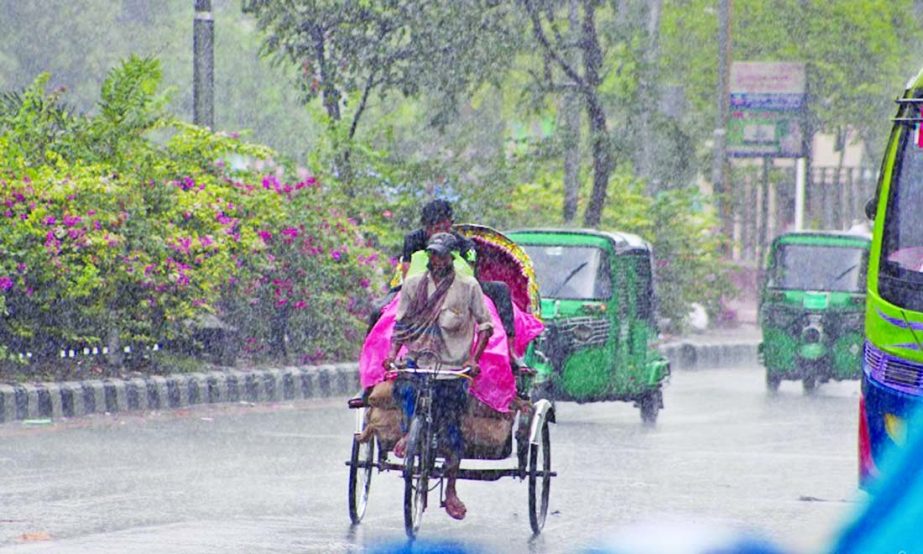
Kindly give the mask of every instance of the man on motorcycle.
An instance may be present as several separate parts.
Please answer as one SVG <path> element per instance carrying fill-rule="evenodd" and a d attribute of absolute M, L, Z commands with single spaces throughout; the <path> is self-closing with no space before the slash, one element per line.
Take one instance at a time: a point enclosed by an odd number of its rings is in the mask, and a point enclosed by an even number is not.
<path fill-rule="evenodd" d="M 386 371 L 390 369 L 403 345 L 407 347 L 406 359 L 413 360 L 424 353 L 435 353 L 445 367 L 471 367 L 471 377 L 479 372 L 479 361 L 494 330 L 480 285 L 474 278 L 457 274 L 453 266 L 452 252 L 458 248 L 458 240 L 451 233 L 437 232 L 430 237 L 426 246 L 429 262 L 425 273 L 408 277 L 400 292 L 395 325 L 388 355 L 383 362 Z M 464 441 L 461 431 L 461 417 L 466 411 L 468 399 L 468 383 L 462 379 L 440 381 L 434 391 L 433 412 L 437 430 L 448 449 L 446 456 L 446 473 L 447 481 L 445 505 L 447 513 L 455 519 L 464 519 L 467 510 L 456 494 L 456 477 L 464 449 Z M 396 381 L 393 395 L 405 414 L 405 421 L 412 419 L 416 398 L 413 379 Z M 395 454 L 403 458 L 406 445 L 406 435 L 394 447 Z"/>

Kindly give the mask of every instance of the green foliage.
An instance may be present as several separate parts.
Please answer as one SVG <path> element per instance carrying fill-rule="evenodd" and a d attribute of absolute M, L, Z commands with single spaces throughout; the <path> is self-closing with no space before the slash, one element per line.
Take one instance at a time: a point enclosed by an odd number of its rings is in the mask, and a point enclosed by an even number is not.
<path fill-rule="evenodd" d="M 330 118 L 340 119 L 345 100 L 355 94 L 360 106 L 352 111 L 351 137 L 362 113 L 367 95 L 373 90 L 381 96 L 391 93 L 413 96 L 425 91 L 429 96 L 445 98 L 432 120 L 442 120 L 446 112 L 453 113 L 458 95 L 492 77 L 506 62 L 506 55 L 517 35 L 508 27 L 505 15 L 512 8 L 508 3 L 479 0 L 461 0 L 450 2 L 419 2 L 408 0 L 385 2 L 343 2 L 334 0 L 283 2 L 272 0 L 246 0 L 243 4 L 244 12 L 255 16 L 259 27 L 266 35 L 264 50 L 278 61 L 291 63 L 301 69 L 300 87 L 306 99 L 320 98 Z"/>

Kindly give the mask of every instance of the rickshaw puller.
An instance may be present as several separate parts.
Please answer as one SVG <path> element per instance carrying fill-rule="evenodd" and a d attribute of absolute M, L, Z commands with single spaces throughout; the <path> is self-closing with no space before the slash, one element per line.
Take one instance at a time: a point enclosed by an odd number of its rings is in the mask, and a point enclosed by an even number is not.
<path fill-rule="evenodd" d="M 453 267 L 452 250 L 458 246 L 455 237 L 447 233 L 435 233 L 429 240 L 426 248 L 429 254 L 428 270 L 423 274 L 408 278 L 400 292 L 395 326 L 388 356 L 383 362 L 386 371 L 390 369 L 402 347 L 407 346 L 407 358 L 413 360 L 419 353 L 434 352 L 444 367 L 470 367 L 472 377 L 479 372 L 478 362 L 486 347 L 493 328 L 480 285 L 474 278 L 457 275 Z M 467 407 L 467 383 L 463 380 L 437 381 L 434 393 L 433 409 L 437 432 L 445 439 L 443 443 L 447 445 L 445 506 L 448 514 L 455 519 L 464 519 L 467 510 L 456 494 L 456 479 L 464 448 L 464 442 L 461 432 L 461 419 Z M 416 398 L 414 379 L 401 379 L 394 385 L 394 397 L 404 414 L 404 433 L 413 414 Z M 406 445 L 406 435 L 393 448 L 397 456 L 404 457 Z M 476 329 L 477 333 L 475 347 L 471 347 Z"/>

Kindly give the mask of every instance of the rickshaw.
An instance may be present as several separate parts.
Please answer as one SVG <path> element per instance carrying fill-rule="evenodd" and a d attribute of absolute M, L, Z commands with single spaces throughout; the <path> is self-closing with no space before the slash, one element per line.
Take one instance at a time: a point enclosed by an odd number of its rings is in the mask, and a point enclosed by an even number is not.
<path fill-rule="evenodd" d="M 431 419 L 431 384 L 439 378 L 465 378 L 466 368 L 443 368 L 438 363 L 426 364 L 418 362 L 419 368 L 395 367 L 395 371 L 414 373 L 419 383 L 417 407 L 410 423 L 404 459 L 400 461 L 390 453 L 402 434 L 400 427 L 401 412 L 395 405 L 386 381 L 375 384 L 370 394 L 353 397 L 347 402 L 356 415 L 352 446 L 348 467 L 348 512 L 353 525 L 360 523 L 365 514 L 373 475 L 388 472 L 398 472 L 404 480 L 403 514 L 406 534 L 412 540 L 418 535 L 423 515 L 431 503 L 430 493 L 438 489 L 439 507 L 444 501 L 445 463 Z M 468 411 L 461 421 L 466 448 L 457 478 L 462 480 L 495 481 L 504 477 L 513 477 L 528 483 L 528 506 L 530 526 L 534 535 L 541 532 L 548 512 L 551 480 L 556 474 L 551 468 L 549 423 L 554 421 L 553 406 L 545 399 L 532 401 L 529 396 L 533 374 L 529 367 L 510 367 L 517 389 L 507 412 L 496 411 L 470 394 Z M 475 272 L 482 284 L 487 281 L 502 282 L 509 290 L 509 297 L 517 309 L 538 322 L 540 302 L 530 259 L 524 251 L 498 231 L 483 226 L 457 225 L 454 230 L 475 242 L 476 258 Z M 484 467 L 483 460 L 495 461 L 494 467 Z M 478 467 L 467 467 L 470 460 L 477 460 Z M 378 325 L 388 325 L 384 315 Z M 368 337 L 363 352 L 370 343 Z"/>
<path fill-rule="evenodd" d="M 831 231 L 787 232 L 775 238 L 768 250 L 759 303 L 759 323 L 762 328 L 763 340 L 758 349 L 760 359 L 766 370 L 766 386 L 771 393 L 777 391 L 782 380 L 802 380 L 804 393 L 811 393 L 818 383 L 834 380 L 858 379 L 861 374 L 861 355 L 864 338 L 865 278 L 870 239 L 869 235 Z"/>
<path fill-rule="evenodd" d="M 545 332 L 532 344 L 526 363 L 537 370 L 533 397 L 582 402 L 611 401 L 629 401 L 639 408 L 644 424 L 653 425 L 663 404 L 662 387 L 670 372 L 669 361 L 652 345 L 657 336 L 651 246 L 639 237 L 626 233 L 568 229 L 526 229 L 508 232 L 508 236 L 528 253 L 534 264 L 540 290 L 542 318 L 546 325 Z"/>

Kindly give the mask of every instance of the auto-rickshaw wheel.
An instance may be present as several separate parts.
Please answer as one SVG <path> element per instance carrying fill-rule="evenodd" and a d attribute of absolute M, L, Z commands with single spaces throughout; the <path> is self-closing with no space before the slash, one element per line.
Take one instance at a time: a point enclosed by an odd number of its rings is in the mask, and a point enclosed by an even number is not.
<path fill-rule="evenodd" d="M 547 514 L 550 494 L 551 475 L 551 461 L 549 423 L 545 421 L 542 426 L 539 444 L 532 444 L 530 448 L 529 475 L 529 510 L 530 524 L 534 534 L 539 534 L 544 526 Z"/>
<path fill-rule="evenodd" d="M 366 510 L 371 482 L 375 449 L 375 438 L 373 437 L 363 443 L 358 440 L 358 436 L 354 436 L 353 441 L 350 463 L 348 491 L 348 505 L 350 518 L 353 524 L 358 524 L 362 519 Z"/>
<path fill-rule="evenodd" d="M 766 377 L 766 382 L 767 390 L 771 393 L 777 393 L 779 389 L 781 382 L 781 377 L 767 370 Z"/>
<path fill-rule="evenodd" d="M 658 387 L 656 390 L 646 393 L 641 399 L 639 403 L 640 410 L 642 421 L 645 425 L 653 426 L 656 422 L 659 411 L 662 405 L 662 390 Z"/>
<path fill-rule="evenodd" d="M 803 378 L 802 382 L 803 386 L 803 390 L 805 395 L 809 395 L 813 394 L 816 390 L 816 383 L 817 385 L 816 377 L 812 376 L 808 376 Z"/>

